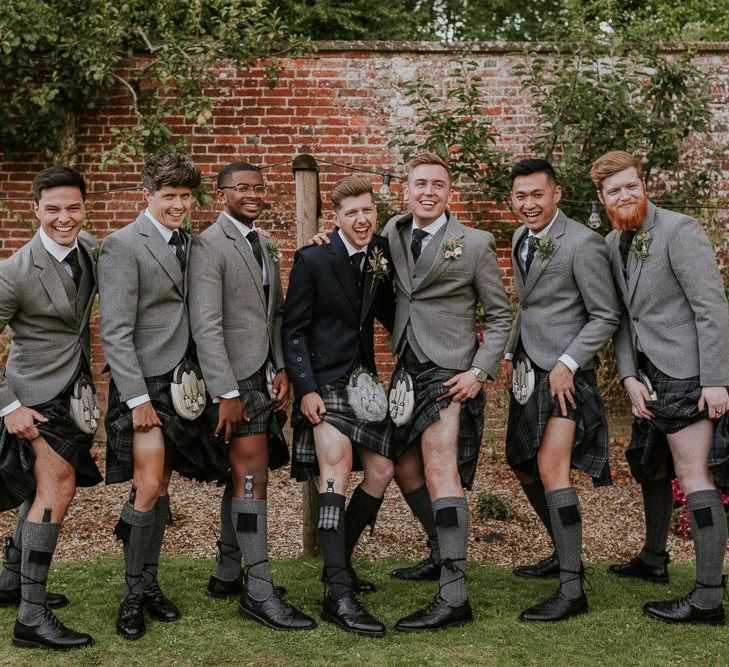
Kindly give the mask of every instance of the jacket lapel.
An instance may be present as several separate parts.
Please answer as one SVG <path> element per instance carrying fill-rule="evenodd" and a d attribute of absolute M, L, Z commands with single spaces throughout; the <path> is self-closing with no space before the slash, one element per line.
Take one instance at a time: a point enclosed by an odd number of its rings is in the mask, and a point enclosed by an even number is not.
<path fill-rule="evenodd" d="M 628 288 L 625 275 L 622 269 L 622 263 L 619 250 L 620 232 L 613 232 L 608 250 L 610 257 L 611 264 L 613 267 L 617 267 L 613 272 L 614 277 L 621 294 L 624 303 L 628 303 Z"/>
<path fill-rule="evenodd" d="M 269 245 L 269 239 L 259 234 L 259 238 L 261 245 L 262 258 L 266 269 L 269 281 L 268 315 L 269 319 L 273 313 L 276 290 L 278 289 L 278 278 L 275 265 L 270 256 Z"/>
<path fill-rule="evenodd" d="M 520 257 L 522 245 L 528 235 L 528 229 L 523 226 L 521 233 L 518 229 L 515 234 L 512 244 L 512 262 L 514 269 L 513 273 L 515 278 L 515 283 L 519 294 L 523 293 L 525 279 L 524 272 Z"/>
<path fill-rule="evenodd" d="M 183 274 L 179 263 L 174 253 L 149 218 L 143 213 L 138 216 L 136 221 L 140 235 L 143 237 L 145 246 L 154 258 L 168 275 L 180 293 L 184 295 Z"/>
<path fill-rule="evenodd" d="M 92 268 L 92 289 L 82 317 L 80 323 L 79 331 L 82 332 L 89 320 L 91 311 L 97 289 L 96 263 L 93 256 L 93 251 L 88 247 L 79 238 L 79 248 L 87 255 L 88 263 Z"/>
<path fill-rule="evenodd" d="M 73 306 L 70 302 L 56 270 L 52 263 L 54 261 L 43 246 L 39 233 L 36 233 L 31 242 L 31 250 L 35 266 L 40 269 L 39 278 L 41 283 L 46 291 L 51 302 L 61 318 L 72 327 L 76 328 L 78 324 Z"/>
<path fill-rule="evenodd" d="M 460 260 L 448 259 L 445 258 L 443 249 L 444 243 L 450 240 L 458 240 L 463 238 L 464 234 L 460 224 L 455 217 L 455 216 L 449 213 L 449 218 L 443 234 L 436 233 L 435 237 L 430 240 L 418 261 L 431 262 L 430 268 L 417 285 L 414 285 L 413 290 L 423 289 L 436 280 L 451 262 Z"/>
<path fill-rule="evenodd" d="M 543 273 L 556 254 L 559 252 L 560 244 L 559 240 L 564 235 L 566 223 L 566 218 L 560 210 L 547 236 L 542 238 L 551 237 L 554 241 L 554 252 L 549 258 L 536 253 L 524 286 L 524 290 L 522 295 L 522 299 L 526 298 L 534 288 Z"/>
<path fill-rule="evenodd" d="M 630 250 L 628 257 L 628 304 L 632 300 L 645 260 L 640 260 L 635 253 Z M 649 232 L 654 228 L 656 210 L 654 205 L 649 202 L 646 218 L 638 233 L 644 232 Z"/>
<path fill-rule="evenodd" d="M 251 275 L 254 284 L 265 308 L 266 300 L 262 282 L 263 277 L 261 268 L 256 260 L 252 250 L 248 242 L 242 235 L 235 225 L 229 220 L 227 216 L 221 213 L 216 221 L 228 238 L 233 242 L 233 246 L 243 259 L 246 266 Z"/>
<path fill-rule="evenodd" d="M 330 235 L 331 242 L 328 246 L 333 270 L 342 287 L 343 290 L 354 310 L 358 315 L 361 311 L 359 297 L 357 293 L 352 269 L 347 251 L 337 232 L 336 231 Z"/>
<path fill-rule="evenodd" d="M 412 291 L 412 285 L 411 278 L 413 266 L 409 246 L 409 239 L 408 232 L 412 218 L 412 214 L 406 214 L 397 220 L 389 232 L 389 246 L 393 261 L 393 265 L 401 268 L 396 272 L 401 284 L 409 296 Z"/>

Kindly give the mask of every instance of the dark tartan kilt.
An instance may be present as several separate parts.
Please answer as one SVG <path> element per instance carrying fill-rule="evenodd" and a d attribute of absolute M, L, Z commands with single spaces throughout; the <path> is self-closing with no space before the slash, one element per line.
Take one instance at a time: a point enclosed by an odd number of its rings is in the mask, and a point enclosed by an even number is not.
<path fill-rule="evenodd" d="M 227 457 L 210 440 L 205 434 L 204 415 L 192 421 L 179 417 L 173 406 L 170 390 L 172 371 L 164 375 L 145 378 L 145 382 L 152 404 L 160 419 L 165 442 L 172 453 L 172 468 L 185 477 L 200 481 L 209 481 L 218 477 L 210 471 L 227 468 Z M 106 463 L 106 484 L 124 483 L 133 478 L 134 471 L 133 456 L 133 427 L 132 410 L 120 399 L 117 387 L 111 378 L 109 385 L 109 398 L 105 424 L 107 436 Z"/>
<path fill-rule="evenodd" d="M 289 453 L 283 430 L 287 418 L 285 412 L 274 410 L 275 401 L 269 397 L 265 379 L 264 367 L 248 378 L 238 381 L 238 389 L 250 421 L 242 424 L 237 428 L 234 437 L 246 437 L 266 433 L 268 438 L 269 469 L 274 470 L 284 466 L 289 462 Z M 201 420 L 204 424 L 205 438 L 217 452 L 222 452 L 225 458 L 225 466 L 211 472 L 215 479 L 222 480 L 230 475 L 227 456 L 227 448 L 224 442 L 224 432 L 217 439 L 214 434 L 218 421 L 218 404 L 209 401 Z"/>
<path fill-rule="evenodd" d="M 699 411 L 698 404 L 702 389 L 699 376 L 683 379 L 672 378 L 655 367 L 647 358 L 642 358 L 639 366 L 648 376 L 658 397 L 658 401 L 647 401 L 646 405 L 655 416 L 649 420 L 634 418 L 631 441 L 626 451 L 626 457 L 634 478 L 640 483 L 660 477 L 675 475 L 666 435 L 678 432 L 690 425 L 708 418 L 708 410 Z M 708 459 L 708 466 L 714 477 L 716 483 L 724 492 L 729 492 L 729 414 L 715 421 L 714 438 Z"/>
<path fill-rule="evenodd" d="M 392 443 L 392 424 L 388 417 L 380 422 L 366 422 L 357 418 L 348 401 L 346 388 L 325 385 L 317 390 L 323 400 L 326 410 L 322 420 L 332 425 L 341 433 L 348 438 L 353 446 L 353 470 L 363 470 L 355 447 L 361 446 L 388 458 L 393 458 Z M 298 481 L 304 481 L 313 478 L 319 474 L 316 456 L 313 426 L 303 414 L 298 400 L 292 411 L 292 424 L 294 431 L 294 441 L 292 451 L 292 476 Z"/>
<path fill-rule="evenodd" d="M 452 401 L 450 397 L 439 401 L 435 400 L 450 390 L 442 384 L 463 371 L 441 368 L 430 362 L 420 363 L 408 347 L 400 357 L 396 370 L 403 368 L 414 378 L 415 408 L 410 423 L 400 427 L 393 427 L 393 440 L 395 461 L 401 456 L 414 444 L 419 443 L 422 433 L 432 424 L 440 419 L 440 410 L 448 407 Z M 483 435 L 485 398 L 482 390 L 472 399 L 461 404 L 458 449 L 458 465 L 461 482 L 464 488 L 471 489 L 474 478 Z"/>
<path fill-rule="evenodd" d="M 47 402 L 30 407 L 50 420 L 46 423 L 37 423 L 36 428 L 52 449 L 70 464 L 76 472 L 76 485 L 82 487 L 89 487 L 100 483 L 103 478 L 90 452 L 93 442 L 93 434 L 81 433 L 70 415 L 69 404 L 73 383 L 61 394 Z M 35 454 L 30 442 L 7 433 L 3 419 L 0 431 L 0 512 L 14 508 L 35 495 L 36 485 L 33 473 Z"/>
<path fill-rule="evenodd" d="M 576 410 L 567 404 L 567 418 L 577 423 L 572 458 L 572 467 L 585 473 L 592 477 L 594 486 L 606 486 L 612 483 L 609 465 L 609 434 L 604 405 L 598 389 L 594 371 L 579 371 L 574 376 Z M 537 453 L 550 417 L 563 417 L 558 399 L 552 396 L 549 384 L 548 371 L 535 368 L 535 390 L 525 405 L 519 404 L 510 392 L 510 403 L 506 443 L 506 455 L 510 466 L 533 479 L 538 478 Z"/>

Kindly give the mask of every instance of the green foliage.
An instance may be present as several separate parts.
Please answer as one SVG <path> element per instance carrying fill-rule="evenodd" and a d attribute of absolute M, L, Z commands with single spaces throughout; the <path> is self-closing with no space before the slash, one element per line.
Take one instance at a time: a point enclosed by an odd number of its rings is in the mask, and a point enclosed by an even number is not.
<path fill-rule="evenodd" d="M 103 156 L 104 164 L 116 164 L 154 151 L 180 149 L 182 140 L 173 133 L 169 120 L 183 118 L 197 125 L 205 125 L 212 117 L 212 102 L 205 91 L 215 83 L 215 68 L 224 59 L 242 68 L 262 59 L 268 59 L 267 71 L 271 82 L 275 82 L 278 71 L 276 56 L 304 49 L 305 41 L 288 37 L 276 12 L 270 11 L 265 0 L 183 0 L 173 3 L 162 0 L 58 0 L 42 2 L 35 0 L 5 0 L 0 18 L 0 87 L 4 103 L 0 108 L 0 150 L 7 156 L 39 151 L 60 161 L 72 161 L 76 152 L 76 127 L 79 116 L 92 112 L 121 86 L 129 97 L 134 116 L 113 129 L 118 146 Z M 128 70 L 128 57 L 144 57 L 143 65 Z"/>
<path fill-rule="evenodd" d="M 500 496 L 483 491 L 478 493 L 477 500 L 477 516 L 482 520 L 488 520 L 492 519 L 500 521 L 510 521 L 513 516 L 513 511 L 508 500 Z"/>

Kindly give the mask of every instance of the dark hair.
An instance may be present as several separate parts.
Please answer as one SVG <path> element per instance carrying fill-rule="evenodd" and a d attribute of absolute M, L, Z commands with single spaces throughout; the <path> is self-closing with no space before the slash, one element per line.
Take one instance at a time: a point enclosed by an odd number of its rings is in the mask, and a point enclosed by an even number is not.
<path fill-rule="evenodd" d="M 34 200 L 37 204 L 41 197 L 43 190 L 58 187 L 62 187 L 66 186 L 78 188 L 84 201 L 86 198 L 86 184 L 82 175 L 73 168 L 65 166 L 53 166 L 42 170 L 36 175 L 33 181 L 32 190 Z"/>
<path fill-rule="evenodd" d="M 220 171 L 217 176 L 216 186 L 219 189 L 224 186 L 227 179 L 233 173 L 244 171 L 254 171 L 260 173 L 261 171 L 258 166 L 242 161 L 237 161 L 225 165 Z"/>
<path fill-rule="evenodd" d="M 555 185 L 559 184 L 554 168 L 549 162 L 543 159 L 534 158 L 522 160 L 518 162 L 513 166 L 509 175 L 512 184 L 517 177 L 526 176 L 536 173 L 545 173 L 549 181 Z"/>
<path fill-rule="evenodd" d="M 201 179 L 201 174 L 190 157 L 179 154 L 169 153 L 171 154 L 154 155 L 145 163 L 142 173 L 142 181 L 145 188 L 152 192 L 156 192 L 166 186 L 195 189 L 199 186 Z"/>
<path fill-rule="evenodd" d="M 350 197 L 357 197 L 368 193 L 372 196 L 374 202 L 374 193 L 372 183 L 369 178 L 355 175 L 344 178 L 339 181 L 334 185 L 330 194 L 330 199 L 335 210 L 339 210 L 344 199 Z"/>

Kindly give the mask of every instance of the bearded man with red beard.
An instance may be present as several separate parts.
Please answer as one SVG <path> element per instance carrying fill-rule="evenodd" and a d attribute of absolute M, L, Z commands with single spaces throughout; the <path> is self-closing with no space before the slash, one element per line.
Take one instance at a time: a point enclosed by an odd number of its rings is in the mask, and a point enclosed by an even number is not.
<path fill-rule="evenodd" d="M 626 152 L 613 150 L 595 161 L 590 173 L 614 229 L 606 238 L 614 279 L 624 305 L 621 322 L 614 339 L 619 375 L 631 401 L 634 418 L 631 442 L 626 453 L 633 475 L 642 485 L 646 527 L 645 547 L 630 562 L 610 567 L 611 573 L 661 583 L 668 583 L 666 544 L 672 506 L 670 479 L 677 477 L 687 497 L 696 552 L 696 585 L 688 595 L 675 599 L 644 604 L 645 614 L 667 622 L 721 625 L 726 621 L 721 594 L 727 580 L 721 573 L 727 541 L 727 524 L 718 488 L 728 489 L 729 427 L 729 393 L 729 314 L 724 288 L 711 245 L 696 219 L 657 207 L 648 200 L 640 163 Z"/>

